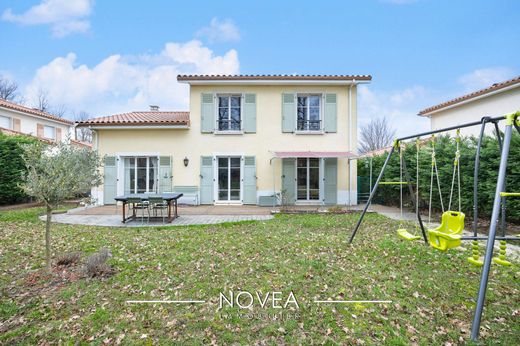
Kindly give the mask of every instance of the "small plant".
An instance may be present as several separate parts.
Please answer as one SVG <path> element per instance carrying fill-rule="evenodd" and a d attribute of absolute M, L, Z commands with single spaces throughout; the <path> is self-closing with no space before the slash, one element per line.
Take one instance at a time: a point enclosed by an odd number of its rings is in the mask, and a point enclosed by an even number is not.
<path fill-rule="evenodd" d="M 280 209 L 282 212 L 287 210 L 288 208 L 288 194 L 286 189 L 284 189 L 277 193 L 277 198 L 280 204 Z"/>
<path fill-rule="evenodd" d="M 78 264 L 81 258 L 81 253 L 77 252 L 69 252 L 71 253 L 66 253 L 59 255 L 56 261 L 56 265 L 59 266 L 63 266 L 67 267 L 72 266 Z"/>
<path fill-rule="evenodd" d="M 86 261 L 85 268 L 86 275 L 91 278 L 96 277 L 101 277 L 111 275 L 114 271 L 112 267 L 108 264 L 106 262 L 112 255 L 109 249 L 103 248 L 97 252 L 88 257 Z"/>

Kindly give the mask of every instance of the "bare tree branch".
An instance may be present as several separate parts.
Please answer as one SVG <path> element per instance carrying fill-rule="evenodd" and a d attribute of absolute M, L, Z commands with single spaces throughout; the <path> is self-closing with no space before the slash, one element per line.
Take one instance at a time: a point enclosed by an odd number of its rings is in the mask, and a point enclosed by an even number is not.
<path fill-rule="evenodd" d="M 92 132 L 90 129 L 83 127 L 79 128 L 76 128 L 76 139 L 81 141 L 88 142 L 92 142 Z M 90 114 L 84 111 L 75 114 L 74 119 L 76 121 L 85 121 L 89 119 L 90 119 Z"/>
<path fill-rule="evenodd" d="M 373 119 L 366 125 L 362 127 L 360 133 L 359 152 L 364 153 L 386 147 L 390 145 L 395 136 L 395 129 L 391 128 L 390 127 L 385 118 L 381 118 L 377 119 Z"/>
<path fill-rule="evenodd" d="M 1 76 L 0 77 L 0 99 L 3 99 L 9 101 L 14 101 L 18 96 L 18 84 L 14 81 L 9 80 Z"/>

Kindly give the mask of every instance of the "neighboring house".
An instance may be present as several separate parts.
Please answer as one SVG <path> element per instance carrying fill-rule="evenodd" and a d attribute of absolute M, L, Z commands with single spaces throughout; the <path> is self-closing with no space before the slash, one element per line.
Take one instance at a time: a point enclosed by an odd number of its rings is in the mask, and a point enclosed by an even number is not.
<path fill-rule="evenodd" d="M 271 205 L 277 201 L 272 194 L 283 192 L 287 204 L 344 204 L 356 201 L 356 164 L 350 165 L 348 160 L 355 157 L 357 142 L 357 84 L 371 82 L 371 76 L 247 75 L 226 76 L 182 75 L 177 78 L 179 82 L 190 84 L 190 112 L 162 112 L 156 107 L 150 111 L 128 113 L 92 119 L 78 123 L 77 127 L 89 127 L 93 132 L 93 145 L 105 159 L 103 185 L 93 190 L 93 195 L 100 204 L 113 204 L 115 196 L 131 193 L 182 191 L 186 196 L 182 202 L 206 204 L 250 204 Z"/>
<path fill-rule="evenodd" d="M 421 116 L 426 116 L 430 118 L 431 129 L 434 130 L 458 125 L 470 122 L 479 121 L 482 117 L 487 116 L 494 117 L 514 112 L 520 110 L 520 76 L 500 83 L 496 83 L 489 87 L 448 101 L 425 109 L 417 113 Z M 461 134 L 479 136 L 480 127 L 477 126 L 461 130 Z M 492 132 L 493 126 L 487 124 L 487 135 Z"/>
<path fill-rule="evenodd" d="M 48 113 L 44 112 L 1 99 L 0 100 L 0 131 L 8 135 L 23 134 L 33 136 L 51 142 L 66 140 L 68 138 L 73 139 L 74 122 L 54 116 Z"/>

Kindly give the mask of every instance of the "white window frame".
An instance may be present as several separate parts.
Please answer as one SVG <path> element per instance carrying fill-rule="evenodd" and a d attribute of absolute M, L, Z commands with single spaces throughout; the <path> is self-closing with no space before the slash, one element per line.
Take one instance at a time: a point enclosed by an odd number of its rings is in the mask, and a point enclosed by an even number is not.
<path fill-rule="evenodd" d="M 44 138 L 49 139 L 56 140 L 56 134 L 57 130 L 55 126 L 47 125 L 43 125 L 43 136 Z M 52 129 L 53 131 L 53 135 L 52 137 L 48 137 L 46 134 L 46 129 Z"/>
<path fill-rule="evenodd" d="M 8 127 L 7 128 L 7 129 L 12 130 L 13 130 L 13 118 L 8 116 L 2 115 L 0 115 L 0 118 L 6 118 L 9 123 Z M 0 127 L 2 127 L 1 125 Z"/>
<path fill-rule="evenodd" d="M 296 105 L 295 123 L 296 125 L 295 134 L 324 134 L 324 93 L 320 92 L 309 92 L 305 93 L 297 93 L 295 101 Z M 298 130 L 298 97 L 307 97 L 311 96 L 318 96 L 320 101 L 319 110 L 319 120 L 320 120 L 319 124 L 320 128 L 317 130 L 308 129 L 306 130 Z M 310 102 L 308 102 L 306 107 L 307 111 L 307 116 L 310 117 Z"/>
<path fill-rule="evenodd" d="M 319 198 L 310 200 L 306 199 L 307 200 L 298 199 L 298 181 L 297 183 L 298 175 L 298 164 L 297 159 L 305 159 L 303 158 L 295 158 L 295 166 L 294 170 L 295 182 L 294 187 L 295 205 L 311 205 L 324 204 L 324 159 L 319 157 Z M 307 186 L 309 181 L 309 167 L 307 163 Z M 308 190 L 307 193 L 308 196 Z"/>
<path fill-rule="evenodd" d="M 213 167 L 214 185 L 214 191 L 213 189 L 214 197 L 214 204 L 219 205 L 217 204 L 221 204 L 227 205 L 234 204 L 243 205 L 243 195 L 244 191 L 243 187 L 244 177 L 244 161 L 245 153 L 215 153 L 213 156 L 214 163 Z M 240 195 L 239 200 L 219 200 L 218 191 L 219 190 L 218 185 L 218 158 L 240 158 Z"/>
<path fill-rule="evenodd" d="M 244 93 L 234 92 L 227 93 L 219 93 L 215 94 L 215 129 L 214 134 L 230 134 L 234 135 L 239 134 L 243 134 L 243 125 L 244 119 L 243 121 L 244 101 Z M 240 128 L 237 130 L 219 130 L 219 97 L 234 97 L 240 97 Z M 229 99 L 228 108 L 228 120 L 232 119 L 231 118 L 231 102 Z"/>
<path fill-rule="evenodd" d="M 124 159 L 134 159 L 134 166 L 130 168 L 134 171 L 135 176 L 133 190 L 134 192 L 130 191 L 130 193 L 137 193 L 137 159 L 142 158 L 146 158 L 146 192 L 143 193 L 149 193 L 153 192 L 158 193 L 159 187 L 159 162 L 160 158 L 157 156 L 127 156 L 123 158 L 123 170 L 127 169 L 126 168 L 124 163 Z M 155 157 L 157 163 L 155 168 L 157 171 L 157 177 L 155 180 L 155 187 L 153 191 L 150 191 L 150 185 L 149 187 L 150 179 L 149 181 L 150 175 L 150 159 L 154 159 Z M 123 192 L 126 187 L 126 183 L 130 182 L 124 182 L 123 187 Z"/>

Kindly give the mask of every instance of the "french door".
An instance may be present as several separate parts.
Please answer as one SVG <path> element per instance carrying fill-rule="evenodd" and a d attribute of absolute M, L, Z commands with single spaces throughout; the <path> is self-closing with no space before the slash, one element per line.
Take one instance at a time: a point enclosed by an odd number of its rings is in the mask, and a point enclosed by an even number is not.
<path fill-rule="evenodd" d="M 230 202 L 234 201 L 239 202 L 241 199 L 241 157 L 217 157 L 218 167 L 218 180 L 217 184 L 218 194 L 218 201 L 223 202 Z"/>
<path fill-rule="evenodd" d="M 125 188 L 125 194 L 145 193 L 158 191 L 158 157 L 124 157 L 125 176 L 125 180 L 124 184 Z"/>
<path fill-rule="evenodd" d="M 320 171 L 320 158 L 298 158 L 297 161 L 296 173 L 297 177 L 297 201 L 318 201 L 320 196 L 319 189 L 320 181 L 319 183 Z"/>

